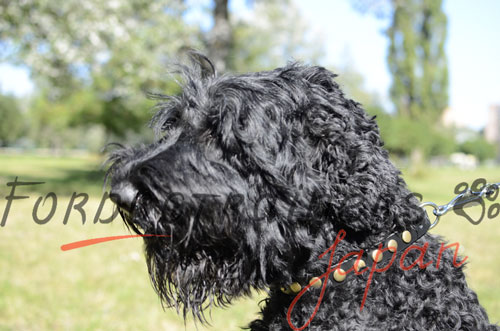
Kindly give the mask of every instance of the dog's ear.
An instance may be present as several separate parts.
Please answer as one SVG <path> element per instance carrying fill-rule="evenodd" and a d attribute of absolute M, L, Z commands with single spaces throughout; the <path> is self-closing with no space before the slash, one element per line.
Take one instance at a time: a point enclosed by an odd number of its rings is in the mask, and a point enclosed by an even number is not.
<path fill-rule="evenodd" d="M 203 79 L 209 78 L 217 76 L 217 72 L 215 67 L 211 60 L 205 55 L 199 51 L 193 48 L 189 47 L 181 47 L 179 50 L 179 55 L 182 59 L 179 63 L 186 63 L 186 60 L 191 62 L 193 68 L 199 72 L 199 76 Z M 186 68 L 179 71 L 186 71 Z"/>
<path fill-rule="evenodd" d="M 319 66 L 313 66 L 309 67 L 305 67 L 303 72 L 303 76 L 306 80 L 312 84 L 321 86 L 327 90 L 325 91 L 331 92 L 339 89 L 338 84 L 333 80 L 337 75 L 323 67 Z"/>
<path fill-rule="evenodd" d="M 207 56 L 199 52 L 194 50 L 190 50 L 188 53 L 192 63 L 195 65 L 199 66 L 201 77 L 203 79 L 211 77 L 216 77 L 217 75 L 216 69 L 214 65 Z"/>

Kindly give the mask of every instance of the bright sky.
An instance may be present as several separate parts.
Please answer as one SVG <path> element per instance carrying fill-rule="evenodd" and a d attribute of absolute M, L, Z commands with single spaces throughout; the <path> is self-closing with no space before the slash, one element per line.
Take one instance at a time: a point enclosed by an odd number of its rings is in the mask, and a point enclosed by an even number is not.
<path fill-rule="evenodd" d="M 450 105 L 461 123 L 476 129 L 484 127 L 486 123 L 488 107 L 493 104 L 500 104 L 500 44 L 498 34 L 500 30 L 500 1 L 494 0 L 471 1 L 467 0 L 445 0 L 445 10 L 449 20 L 447 48 L 450 78 Z M 371 15 L 362 15 L 352 9 L 348 0 L 296 0 L 297 5 L 312 29 L 323 36 L 327 54 L 324 65 L 330 64 L 336 66 L 351 64 L 365 77 L 365 87 L 380 94 L 387 104 L 390 79 L 386 63 L 388 41 L 383 32 L 389 22 L 377 19 Z M 29 94 L 33 89 L 33 85 L 25 68 L 14 67 L 6 64 L 0 64 L 0 91 L 22 95 Z M 234 11 L 244 7 L 245 0 L 232 0 L 231 7 Z M 194 4 L 206 4 L 208 0 L 189 0 Z M 195 19 L 198 15 L 192 14 Z"/>
<path fill-rule="evenodd" d="M 487 111 L 491 104 L 500 104 L 500 44 L 498 34 L 500 30 L 500 1 L 494 0 L 471 1 L 467 0 L 445 0 L 444 8 L 448 18 L 448 38 L 446 46 L 450 77 L 450 105 L 460 123 L 478 129 L 484 127 L 487 121 Z M 324 35 L 327 54 L 327 62 L 336 65 L 350 62 L 365 78 L 366 88 L 379 93 L 384 100 L 388 100 L 388 90 L 391 79 L 388 73 L 386 58 L 388 41 L 382 33 L 389 23 L 379 20 L 372 15 L 362 15 L 354 11 L 347 0 L 302 0 L 297 2 L 303 14 L 313 27 Z"/>

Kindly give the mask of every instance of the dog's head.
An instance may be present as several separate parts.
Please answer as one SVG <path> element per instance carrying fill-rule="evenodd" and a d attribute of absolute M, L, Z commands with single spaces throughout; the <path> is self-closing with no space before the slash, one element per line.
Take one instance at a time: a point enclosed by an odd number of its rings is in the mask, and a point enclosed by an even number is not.
<path fill-rule="evenodd" d="M 348 234 L 345 241 L 354 248 L 374 243 L 403 222 L 393 215 L 406 216 L 405 223 L 415 218 L 397 201 L 407 193 L 402 182 L 383 149 L 375 121 L 362 110 L 359 104 L 345 97 L 334 80 L 335 75 L 324 68 L 294 63 L 271 71 L 239 75 L 216 76 L 210 69 L 210 62 L 202 57 L 204 66 L 198 63 L 183 68 L 184 84 L 180 96 L 162 96 L 152 123 L 159 137 L 152 145 L 135 148 L 123 148 L 110 155 L 111 198 L 118 206 L 126 223 L 137 233 L 166 235 L 170 237 L 145 237 L 145 249 L 149 270 L 154 287 L 164 302 L 200 316 L 207 305 L 227 303 L 234 297 L 249 293 L 252 287 L 262 289 L 275 282 L 286 283 L 307 272 L 318 262 L 318 255 L 332 244 L 338 230 L 345 229 Z"/>

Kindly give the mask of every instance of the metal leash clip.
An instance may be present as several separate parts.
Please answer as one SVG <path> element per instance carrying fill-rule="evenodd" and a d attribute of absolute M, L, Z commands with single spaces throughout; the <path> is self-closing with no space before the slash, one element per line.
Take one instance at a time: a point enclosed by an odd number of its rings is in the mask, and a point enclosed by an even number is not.
<path fill-rule="evenodd" d="M 500 187 L 500 183 L 492 183 L 488 184 L 485 184 L 480 191 L 473 191 L 469 188 L 463 192 L 459 194 L 448 203 L 440 206 L 433 202 L 425 202 L 419 205 L 424 209 L 428 206 L 431 206 L 433 209 L 433 213 L 436 217 L 434 221 L 431 224 L 429 229 L 431 229 L 437 225 L 441 217 L 448 212 L 453 209 L 469 207 L 473 206 L 476 204 L 467 206 L 466 205 L 471 203 L 478 202 L 485 196 L 490 196 L 494 194 Z"/>

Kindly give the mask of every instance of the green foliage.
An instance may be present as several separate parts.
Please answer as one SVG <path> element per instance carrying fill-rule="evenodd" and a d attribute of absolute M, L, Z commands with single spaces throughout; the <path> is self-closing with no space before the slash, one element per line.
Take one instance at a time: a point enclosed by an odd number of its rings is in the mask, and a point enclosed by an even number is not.
<path fill-rule="evenodd" d="M 339 69 L 335 69 L 334 72 L 339 73 L 337 80 L 348 97 L 360 102 L 369 115 L 375 116 L 380 130 L 382 139 L 390 153 L 399 156 L 409 156 L 421 154 L 422 157 L 440 155 L 447 155 L 455 151 L 457 147 L 455 141 L 454 134 L 450 130 L 446 130 L 438 126 L 432 125 L 423 120 L 415 120 L 396 114 L 388 114 L 383 108 L 379 99 L 378 95 L 367 91 L 363 88 L 363 76 L 353 68 L 348 66 Z"/>
<path fill-rule="evenodd" d="M 333 70 L 339 74 L 337 80 L 348 97 L 353 99 L 361 103 L 363 107 L 370 115 L 375 116 L 380 130 L 382 139 L 390 153 L 399 156 L 406 156 L 406 157 L 420 153 L 424 156 L 446 155 L 454 152 L 457 148 L 453 132 L 430 124 L 423 120 L 415 120 L 396 114 L 388 114 L 383 108 L 379 99 L 378 95 L 367 91 L 363 88 L 363 76 L 350 66 Z"/>
<path fill-rule="evenodd" d="M 29 0 L 20 3 L 0 0 L 0 9 L 6 19 L 0 22 L 0 41 L 7 45 L 0 54 L 6 60 L 28 65 L 40 91 L 32 104 L 31 114 L 32 136 L 38 145 L 53 147 L 72 146 L 79 143 L 73 137 L 77 127 L 84 131 L 91 126 L 97 125 L 103 128 L 106 135 L 124 136 L 130 130 L 137 132 L 145 127 L 150 116 L 151 102 L 145 99 L 146 91 L 174 92 L 167 76 L 166 61 L 175 62 L 168 56 L 173 56 L 186 44 L 196 46 L 195 29 L 186 25 L 182 17 L 185 8 L 181 1 L 175 0 L 148 1 L 142 0 L 87 1 L 67 0 L 62 2 Z"/>
<path fill-rule="evenodd" d="M 133 132 L 140 132 L 147 136 L 146 131 L 148 121 L 151 116 L 151 110 L 154 103 L 141 93 L 136 97 L 127 98 L 116 96 L 112 96 L 90 89 L 82 89 L 64 97 L 51 100 L 48 92 L 41 93 L 34 98 L 30 108 L 30 137 L 37 142 L 38 146 L 52 148 L 80 148 L 94 150 L 100 150 L 107 140 L 121 138 Z"/>
<path fill-rule="evenodd" d="M 340 86 L 343 92 L 350 98 L 361 104 L 366 111 L 373 115 L 381 114 L 380 115 L 386 114 L 383 110 L 379 96 L 375 93 L 366 90 L 364 86 L 364 76 L 349 64 L 338 68 L 333 68 L 332 71 L 338 75 L 335 79 Z"/>
<path fill-rule="evenodd" d="M 82 90 L 69 95 L 65 98 L 52 100 L 47 92 L 41 93 L 34 98 L 30 108 L 29 116 L 30 120 L 30 135 L 33 140 L 36 141 L 38 146 L 54 148 L 66 148 L 75 147 L 76 141 L 71 138 L 71 133 L 75 131 L 73 127 L 71 131 L 67 128 L 72 127 L 72 120 L 83 112 L 91 112 L 87 109 L 94 109 L 100 106 L 99 104 L 94 102 L 92 94 L 87 91 Z"/>
<path fill-rule="evenodd" d="M 408 0 L 410 1 L 392 1 L 393 9 L 392 22 L 387 32 L 390 42 L 388 58 L 389 68 L 393 78 L 391 89 L 391 97 L 399 114 L 415 119 L 424 120 L 431 122 L 437 120 L 448 103 L 448 78 L 447 61 L 444 48 L 447 32 L 447 19 L 442 9 L 442 0 Z"/>
<path fill-rule="evenodd" d="M 247 17 L 239 17 L 235 15 L 233 22 L 233 46 L 231 50 L 229 68 L 233 71 L 257 71 L 267 69 L 272 69 L 278 66 L 283 66 L 285 61 L 293 59 L 305 61 L 316 64 L 324 54 L 324 50 L 321 46 L 323 42 L 317 37 L 313 37 L 310 28 L 293 2 L 288 0 L 274 0 L 272 1 L 255 1 L 251 15 Z"/>
<path fill-rule="evenodd" d="M 467 154 L 471 154 L 477 157 L 481 161 L 495 158 L 496 154 L 496 149 L 494 145 L 486 141 L 483 137 L 478 136 L 464 142 L 459 145 L 459 151 Z"/>
<path fill-rule="evenodd" d="M 422 152 L 425 156 L 446 155 L 456 151 L 456 144 L 452 133 L 442 128 L 433 126 L 424 121 L 413 120 L 405 117 L 391 115 L 382 113 L 379 111 L 377 115 L 377 119 L 383 140 L 387 149 L 392 153 L 399 156 L 407 156 L 411 155 L 413 151 L 417 149 Z"/>
<path fill-rule="evenodd" d="M 137 0 L 119 0 L 109 1 L 91 0 L 83 1 L 75 0 L 53 1 L 28 0 L 20 2 L 0 0 L 0 8 L 3 18 L 0 22 L 0 31 L 1 41 L 13 46 L 5 48 L 10 53 L 0 53 L 3 57 L 11 61 L 24 63 L 29 66 L 39 83 L 44 83 L 52 89 L 58 88 L 60 93 L 73 92 L 83 82 L 88 82 L 89 74 L 102 73 L 104 65 L 109 70 L 105 73 L 114 81 L 113 87 L 124 93 L 136 92 L 139 85 L 162 78 L 164 61 L 168 55 L 173 54 L 181 47 L 192 40 L 193 30 L 184 23 L 182 16 L 185 8 L 180 0 L 161 0 L 157 1 Z"/>
<path fill-rule="evenodd" d="M 389 17 L 391 22 L 387 32 L 390 42 L 387 60 L 392 77 L 392 85 L 390 91 L 390 95 L 396 110 L 396 116 L 383 115 L 381 122 L 382 135 L 390 151 L 397 154 L 414 156 L 422 154 L 426 156 L 448 154 L 457 148 L 452 133 L 439 128 L 436 124 L 448 103 L 448 77 L 447 60 L 444 47 L 447 33 L 447 18 L 442 9 L 443 0 L 413 0 L 403 1 L 381 0 L 350 0 L 354 7 L 361 12 L 371 12 L 380 17 Z"/>
<path fill-rule="evenodd" d="M 0 56 L 9 61 L 26 64 L 31 70 L 39 91 L 31 105 L 30 115 L 31 125 L 30 134 L 37 145 L 57 148 L 82 146 L 75 134 L 99 127 L 103 129 L 105 137 L 121 137 L 144 129 L 151 115 L 152 102 L 145 98 L 146 92 L 160 92 L 166 94 L 176 94 L 178 88 L 172 76 L 167 75 L 168 64 L 177 63 L 177 57 L 185 47 L 196 48 L 206 52 L 205 35 L 198 26 L 190 26 L 184 20 L 185 4 L 179 0 L 166 0 L 154 1 L 138 0 L 90 1 L 67 0 L 62 2 L 27 0 L 20 3 L 0 0 L 0 7 L 5 18 L 0 24 L 0 41 L 9 46 L 0 50 Z M 243 18 L 231 13 L 232 28 L 236 37 L 232 46 L 229 67 L 233 70 L 259 70 L 283 64 L 284 60 L 292 57 L 314 60 L 320 55 L 319 42 L 308 44 L 305 37 L 308 31 L 297 9 L 287 0 L 255 1 L 251 19 Z M 288 24 L 291 20 L 298 24 Z"/>
<path fill-rule="evenodd" d="M 0 94 L 0 146 L 6 146 L 17 140 L 24 133 L 25 125 L 25 118 L 19 106 L 18 101 L 15 97 L 11 96 L 5 95 Z"/>

